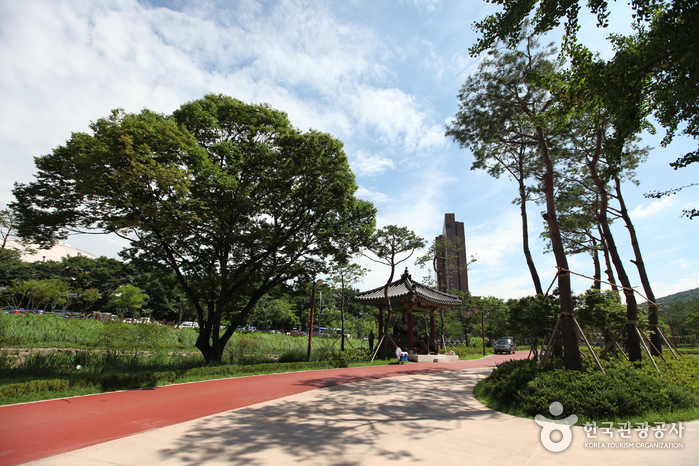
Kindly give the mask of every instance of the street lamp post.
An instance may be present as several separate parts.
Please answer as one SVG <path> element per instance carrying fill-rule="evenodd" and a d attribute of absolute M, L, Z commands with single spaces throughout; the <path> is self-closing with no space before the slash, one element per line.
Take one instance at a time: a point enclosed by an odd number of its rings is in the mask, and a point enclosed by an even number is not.
<path fill-rule="evenodd" d="M 315 289 L 316 285 L 322 284 L 324 280 L 320 279 L 313 283 L 311 301 L 311 306 L 309 328 L 309 335 L 308 348 L 307 361 L 310 362 L 311 358 L 312 337 L 313 329 L 314 312 L 315 302 Z"/>

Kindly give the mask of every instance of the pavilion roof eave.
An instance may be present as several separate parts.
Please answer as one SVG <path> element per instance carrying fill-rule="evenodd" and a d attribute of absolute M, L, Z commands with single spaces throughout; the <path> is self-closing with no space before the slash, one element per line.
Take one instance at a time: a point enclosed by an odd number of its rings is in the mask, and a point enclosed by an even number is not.
<path fill-rule="evenodd" d="M 397 304 L 401 302 L 405 304 L 410 301 L 411 305 L 405 307 L 423 307 L 425 312 L 436 310 L 442 308 L 451 308 L 460 307 L 462 303 L 461 299 L 449 294 L 438 291 L 416 282 L 413 282 L 407 268 L 400 278 L 389 285 L 389 299 Z M 373 289 L 359 293 L 352 299 L 356 302 L 379 307 L 385 304 L 384 286 Z"/>

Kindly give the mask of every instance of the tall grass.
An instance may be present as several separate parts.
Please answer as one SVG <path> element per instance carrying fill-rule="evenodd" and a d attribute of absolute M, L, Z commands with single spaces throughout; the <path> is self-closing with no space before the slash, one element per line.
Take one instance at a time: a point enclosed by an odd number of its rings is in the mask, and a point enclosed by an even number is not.
<path fill-rule="evenodd" d="M 194 350 L 198 333 L 196 329 L 177 329 L 167 326 L 113 322 L 105 322 L 94 320 L 65 319 L 59 316 L 27 314 L 23 315 L 0 315 L 0 347 L 49 347 L 113 350 L 136 352 L 162 350 Z M 259 356 L 277 356 L 290 352 L 307 352 L 308 337 L 261 333 L 236 333 L 231 338 L 226 348 L 224 361 L 235 362 Z M 317 337 L 312 340 L 314 352 L 324 352 L 329 349 L 338 350 L 341 343 L 333 338 Z M 346 349 L 368 348 L 367 340 L 350 340 L 345 343 Z"/>
<path fill-rule="evenodd" d="M 105 322 L 89 319 L 65 319 L 59 316 L 30 314 L 18 315 L 1 315 L 0 316 L 0 347 L 60 347 L 95 348 L 136 345 L 141 348 L 194 348 L 197 336 L 196 329 L 174 329 L 168 326 L 137 324 L 127 324 L 119 322 Z"/>
<path fill-rule="evenodd" d="M 159 352 L 148 354 L 131 353 L 78 351 L 58 352 L 48 354 L 30 354 L 21 365 L 11 365 L 0 361 L 0 386 L 20 381 L 38 378 L 52 378 L 56 377 L 83 378 L 98 375 L 102 376 L 114 373 L 132 372 L 148 372 L 197 367 L 205 364 L 202 356 L 196 353 L 187 355 L 177 354 L 169 355 L 163 352 Z"/>

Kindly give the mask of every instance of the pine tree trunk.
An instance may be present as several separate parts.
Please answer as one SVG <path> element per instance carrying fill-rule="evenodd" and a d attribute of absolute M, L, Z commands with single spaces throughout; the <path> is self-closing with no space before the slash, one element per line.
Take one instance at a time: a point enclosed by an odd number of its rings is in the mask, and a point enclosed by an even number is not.
<path fill-rule="evenodd" d="M 593 277 L 594 279 L 593 288 L 597 290 L 597 291 L 601 291 L 601 267 L 600 262 L 599 251 L 597 246 L 597 242 L 593 237 L 593 246 L 592 255 L 594 267 L 594 273 Z"/>
<path fill-rule="evenodd" d="M 534 283 L 535 289 L 537 295 L 544 295 L 543 291 L 538 273 L 535 266 L 529 247 L 528 236 L 528 222 L 526 206 L 526 188 L 521 175 L 519 181 L 520 201 L 521 199 L 520 206 L 522 220 L 523 242 L 523 249 L 526 260 L 532 279 Z"/>
<path fill-rule="evenodd" d="M 623 263 L 618 253 L 613 236 L 610 229 L 607 217 L 608 196 L 605 185 L 601 179 L 597 169 L 597 165 L 601 149 L 601 130 L 598 130 L 597 145 L 594 154 L 588 162 L 588 168 L 591 176 L 598 190 L 600 197 L 600 206 L 598 219 L 610 254 L 626 299 L 627 309 L 627 344 L 629 355 L 629 360 L 633 362 L 640 361 L 641 357 L 640 341 L 636 332 L 633 326 L 638 324 L 637 305 L 633 289 L 624 268 Z"/>
<path fill-rule="evenodd" d="M 619 176 L 614 176 L 616 194 L 620 207 L 620 211 L 630 235 L 635 258 L 632 262 L 636 265 L 646 296 L 649 300 L 648 317 L 648 323 L 650 327 L 650 337 L 652 345 L 651 352 L 654 356 L 659 356 L 662 352 L 662 341 L 661 336 L 657 330 L 658 320 L 658 309 L 655 300 L 654 294 L 646 271 L 635 230 L 628 213 L 621 191 L 621 186 Z"/>
<path fill-rule="evenodd" d="M 609 250 L 607 246 L 601 226 L 598 222 L 598 230 L 600 234 L 602 248 L 605 261 L 605 273 L 607 276 L 608 282 L 610 283 L 611 289 L 614 293 L 618 293 L 618 289 L 613 271 L 612 266 L 611 260 L 609 254 Z"/>
<path fill-rule="evenodd" d="M 546 204 L 547 210 L 544 217 L 548 224 L 552 248 L 559 271 L 557 275 L 561 309 L 564 357 L 564 365 L 567 370 L 582 371 L 582 361 L 579 349 L 577 333 L 573 317 L 572 291 L 568 264 L 556 217 L 554 185 L 554 171 L 547 144 L 542 127 L 537 127 L 538 140 L 546 168 L 544 176 Z"/>

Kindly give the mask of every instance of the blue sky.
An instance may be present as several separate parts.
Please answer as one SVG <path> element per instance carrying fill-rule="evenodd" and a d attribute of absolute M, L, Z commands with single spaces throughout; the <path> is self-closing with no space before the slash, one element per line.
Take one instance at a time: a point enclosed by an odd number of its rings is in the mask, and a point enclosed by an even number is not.
<path fill-rule="evenodd" d="M 35 172 L 32 159 L 67 141 L 72 131 L 87 131 L 89 122 L 107 115 L 113 107 L 136 113 L 145 107 L 167 113 L 210 92 L 230 95 L 247 102 L 266 102 L 287 113 L 296 128 L 326 131 L 343 141 L 359 187 L 358 196 L 374 202 L 378 210 L 378 225 L 395 224 L 408 227 L 430 241 L 441 232 L 444 213 L 453 212 L 465 225 L 468 254 L 478 258 L 469 273 L 472 294 L 512 298 L 534 292 L 522 253 L 519 209 L 511 203 L 517 193 L 514 182 L 505 178 L 496 180 L 481 172 L 470 171 L 473 156 L 444 137 L 444 126 L 457 111 L 456 93 L 469 74 L 476 70 L 480 58 L 471 58 L 467 51 L 477 37 L 471 25 L 495 9 L 482 1 L 418 0 L 390 1 L 227 1 L 25 0 L 21 2 L 0 2 L 0 153 L 4 175 L 0 180 L 0 207 L 9 202 L 14 181 L 29 182 Z M 659 135 L 645 135 L 644 143 L 655 148 L 638 172 L 639 187 L 627 183 L 623 188 L 657 297 L 699 286 L 697 235 L 699 220 L 680 219 L 681 210 L 698 206 L 699 188 L 690 188 L 668 199 L 644 199 L 643 193 L 686 185 L 697 179 L 698 166 L 675 171 L 667 164 L 694 147 L 692 141 L 679 138 L 670 146 L 662 149 Z M 552 255 L 543 253 L 541 206 L 530 206 L 531 250 L 546 287 L 556 274 Z M 70 244 L 98 255 L 115 257 L 120 247 L 117 239 L 82 235 L 70 238 Z M 609 56 L 603 33 L 592 26 L 595 19 L 584 17 L 582 37 L 591 48 Z M 359 287 L 365 289 L 382 285 L 388 276 L 388 269 L 364 259 L 359 262 L 373 270 Z M 625 5 L 614 7 L 610 30 L 628 34 L 631 15 Z M 572 269 L 587 276 L 593 273 L 589 255 L 568 258 Z M 626 229 L 616 224 L 614 228 L 624 259 L 632 259 Z M 590 282 L 574 278 L 575 291 L 584 291 Z M 429 274 L 407 262 L 415 279 Z M 626 263 L 634 284 L 641 284 L 630 262 Z"/>

